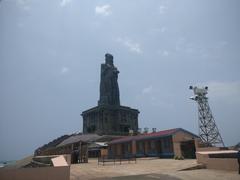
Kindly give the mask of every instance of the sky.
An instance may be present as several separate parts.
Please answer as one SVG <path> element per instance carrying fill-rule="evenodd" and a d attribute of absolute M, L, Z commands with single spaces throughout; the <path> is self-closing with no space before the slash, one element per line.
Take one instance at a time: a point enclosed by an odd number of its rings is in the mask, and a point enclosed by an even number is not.
<path fill-rule="evenodd" d="M 121 104 L 139 109 L 139 126 L 161 130 L 181 127 L 198 135 L 197 103 L 188 98 L 194 94 L 187 88 L 191 85 L 209 86 L 209 103 L 219 130 L 226 145 L 234 145 L 240 142 L 240 121 L 239 117 L 240 97 L 240 10 L 240 0 L 134 0 L 50 0 L 0 0 L 0 151 L 0 160 L 11 160 L 20 159 L 33 153 L 35 149 L 64 134 L 70 134 L 82 131 L 82 121 L 81 112 L 96 105 L 99 98 L 100 64 L 104 62 L 104 53 L 111 53 L 114 57 L 114 63 L 120 72 L 118 80 L 120 91 Z"/>

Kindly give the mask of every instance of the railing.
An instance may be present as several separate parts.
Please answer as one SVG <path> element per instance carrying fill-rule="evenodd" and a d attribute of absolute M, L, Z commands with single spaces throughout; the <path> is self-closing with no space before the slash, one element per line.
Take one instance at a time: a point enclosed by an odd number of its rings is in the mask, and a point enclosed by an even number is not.
<path fill-rule="evenodd" d="M 113 162 L 115 166 L 116 162 L 119 162 L 120 165 L 123 163 L 121 162 L 128 161 L 129 164 L 132 160 L 133 161 L 136 163 L 136 156 L 134 155 L 131 156 L 126 157 L 120 156 L 114 156 L 110 158 L 108 156 L 104 156 L 98 157 L 98 166 L 101 162 L 104 167 L 105 163 L 109 162 Z"/>

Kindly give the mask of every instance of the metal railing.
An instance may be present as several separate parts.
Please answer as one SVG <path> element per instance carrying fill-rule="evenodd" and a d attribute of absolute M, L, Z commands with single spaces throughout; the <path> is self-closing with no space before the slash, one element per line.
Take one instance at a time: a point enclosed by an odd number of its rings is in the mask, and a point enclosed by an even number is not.
<path fill-rule="evenodd" d="M 112 162 L 113 162 L 115 166 L 116 162 L 119 162 L 120 166 L 124 160 L 126 163 L 126 160 L 129 164 L 132 160 L 133 161 L 136 163 L 136 156 L 134 155 L 125 157 L 123 156 L 118 155 L 114 156 L 110 158 L 108 156 L 104 156 L 98 157 L 98 166 L 101 162 L 104 167 L 105 163 Z"/>

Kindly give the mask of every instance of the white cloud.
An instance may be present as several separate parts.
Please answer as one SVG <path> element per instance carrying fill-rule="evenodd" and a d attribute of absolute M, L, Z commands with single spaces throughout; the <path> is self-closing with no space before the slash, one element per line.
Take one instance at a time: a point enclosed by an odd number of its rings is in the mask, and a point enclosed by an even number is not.
<path fill-rule="evenodd" d="M 166 32 L 167 28 L 165 27 L 161 27 L 160 30 L 162 33 Z"/>
<path fill-rule="evenodd" d="M 157 53 L 162 56 L 167 57 L 170 55 L 170 52 L 166 50 L 158 50 Z"/>
<path fill-rule="evenodd" d="M 182 37 L 178 38 L 178 40 L 176 41 L 175 50 L 177 51 L 181 51 L 185 48 L 186 44 L 187 43 L 185 38 L 183 37 Z"/>
<path fill-rule="evenodd" d="M 64 74 L 68 72 L 69 72 L 69 68 L 67 67 L 63 67 L 61 71 L 62 74 Z"/>
<path fill-rule="evenodd" d="M 71 3 L 72 0 L 61 0 L 60 5 L 61 7 L 65 7 L 67 4 Z"/>
<path fill-rule="evenodd" d="M 164 99 L 159 100 L 161 99 L 157 100 L 158 99 L 152 99 L 151 105 L 154 106 L 161 107 L 159 108 L 169 109 L 174 108 L 174 104 L 171 103 L 167 101 L 162 100 Z"/>
<path fill-rule="evenodd" d="M 95 9 L 95 13 L 99 15 L 107 16 L 111 14 L 112 13 L 111 8 L 112 7 L 108 4 L 107 4 L 100 6 L 96 6 Z"/>
<path fill-rule="evenodd" d="M 23 28 L 24 27 L 24 23 L 20 22 L 18 22 L 17 25 L 19 28 Z"/>
<path fill-rule="evenodd" d="M 212 59 L 217 59 L 221 58 L 221 53 L 226 52 L 225 48 L 227 47 L 229 43 L 226 41 L 220 41 L 209 43 L 205 45 L 202 45 L 196 42 L 194 42 L 190 41 L 183 37 L 179 37 L 176 41 L 175 47 L 175 51 L 178 53 L 183 53 L 187 55 L 193 55 L 197 57 L 200 57 L 205 59 L 209 59 L 214 60 Z"/>
<path fill-rule="evenodd" d="M 164 50 L 162 54 L 164 56 L 169 56 L 169 52 L 165 50 Z"/>
<path fill-rule="evenodd" d="M 142 51 L 139 43 L 134 42 L 131 40 L 127 38 L 117 38 L 117 39 L 116 41 L 122 44 L 130 50 L 128 51 L 134 52 L 140 54 L 138 53 L 142 53 Z"/>
<path fill-rule="evenodd" d="M 160 5 L 159 8 L 159 13 L 161 14 L 165 14 L 168 8 L 168 7 L 164 5 Z"/>
<path fill-rule="evenodd" d="M 201 56 L 204 51 L 204 49 L 197 44 L 193 42 L 187 41 L 184 37 L 180 37 L 176 42 L 175 48 L 176 52 L 180 53 L 184 53 L 189 55 L 194 54 L 198 56 Z"/>
<path fill-rule="evenodd" d="M 141 94 L 139 94 L 136 96 L 136 100 L 137 100 L 139 104 L 144 104 L 148 106 L 152 106 L 160 108 L 169 109 L 174 107 L 173 103 L 171 103 L 171 99 L 170 101 L 164 94 L 164 97 L 162 97 L 162 95 L 159 91 L 159 90 L 155 88 L 151 85 L 148 86 L 142 89 Z"/>
<path fill-rule="evenodd" d="M 27 0 L 17 0 L 17 3 L 23 5 L 24 5 L 29 1 Z"/>
<path fill-rule="evenodd" d="M 152 92 L 153 90 L 153 88 L 151 84 L 150 86 L 146 87 L 142 90 L 142 94 L 148 94 Z"/>
<path fill-rule="evenodd" d="M 31 2 L 28 0 L 17 0 L 16 3 L 17 1 L 17 5 L 25 11 L 29 11 L 31 9 L 29 3 Z"/>
<path fill-rule="evenodd" d="M 228 42 L 226 41 L 219 41 L 221 42 L 217 42 L 216 49 L 220 49 L 225 48 L 228 44 Z"/>
<path fill-rule="evenodd" d="M 152 35 L 159 35 L 159 33 L 165 33 L 167 31 L 167 27 L 163 26 L 162 27 L 158 27 L 150 28 L 148 33 Z"/>

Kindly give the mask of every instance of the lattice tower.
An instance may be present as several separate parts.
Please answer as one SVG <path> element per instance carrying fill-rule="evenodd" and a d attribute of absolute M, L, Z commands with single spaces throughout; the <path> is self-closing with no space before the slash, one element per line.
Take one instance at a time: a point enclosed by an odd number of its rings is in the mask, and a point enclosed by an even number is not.
<path fill-rule="evenodd" d="M 198 106 L 198 115 L 199 131 L 199 135 L 204 144 L 208 146 L 215 146 L 218 144 L 224 146 L 225 146 L 222 138 L 219 131 L 211 111 L 208 101 L 208 97 L 206 97 L 207 91 L 208 91 L 208 87 L 201 88 L 195 87 L 190 86 L 190 89 L 193 90 L 194 94 L 195 95 L 189 98 L 197 102 Z"/>

